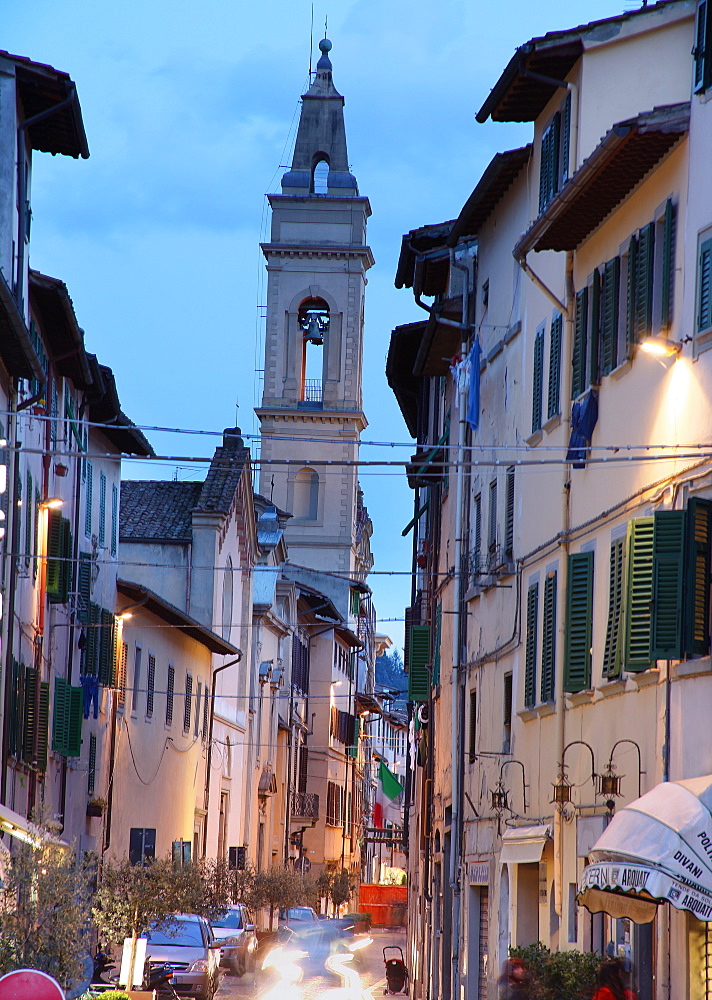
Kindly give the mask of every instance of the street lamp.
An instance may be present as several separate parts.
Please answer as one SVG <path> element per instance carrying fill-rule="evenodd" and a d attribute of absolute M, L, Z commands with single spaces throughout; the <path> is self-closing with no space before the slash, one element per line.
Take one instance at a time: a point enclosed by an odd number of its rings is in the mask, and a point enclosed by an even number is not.
<path fill-rule="evenodd" d="M 580 740 L 574 740 L 565 746 L 562 754 L 562 758 L 559 764 L 559 773 L 558 780 L 553 784 L 554 794 L 554 798 L 550 801 L 555 802 L 560 811 L 564 811 L 565 807 L 571 800 L 571 790 L 573 783 L 568 780 L 566 773 L 565 756 L 570 747 L 576 745 L 583 745 L 588 749 L 591 755 L 591 778 L 595 789 L 597 776 L 595 769 L 595 760 L 593 750 L 587 742 Z"/>

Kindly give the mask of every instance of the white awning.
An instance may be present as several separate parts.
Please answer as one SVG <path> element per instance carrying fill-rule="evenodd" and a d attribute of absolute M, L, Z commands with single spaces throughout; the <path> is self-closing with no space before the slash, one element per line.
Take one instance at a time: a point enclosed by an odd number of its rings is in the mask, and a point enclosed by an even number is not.
<path fill-rule="evenodd" d="M 52 835 L 40 827 L 34 824 L 25 817 L 0 803 L 0 833 L 7 832 L 12 836 L 36 847 L 44 843 L 53 843 L 59 846 L 68 848 L 69 844 Z"/>
<path fill-rule="evenodd" d="M 592 912 L 604 911 L 618 917 L 626 916 L 638 923 L 652 921 L 659 903 L 669 902 L 678 909 L 690 911 L 703 921 L 712 920 L 712 775 L 659 784 L 652 790 L 619 811 L 594 846 L 589 856 L 591 862 L 583 871 L 577 899 Z"/>
<path fill-rule="evenodd" d="M 510 828 L 505 830 L 502 836 L 502 846 L 499 860 L 503 863 L 531 863 L 540 861 L 546 842 L 551 839 L 551 827 L 547 825 L 538 825 L 534 826 Z"/>

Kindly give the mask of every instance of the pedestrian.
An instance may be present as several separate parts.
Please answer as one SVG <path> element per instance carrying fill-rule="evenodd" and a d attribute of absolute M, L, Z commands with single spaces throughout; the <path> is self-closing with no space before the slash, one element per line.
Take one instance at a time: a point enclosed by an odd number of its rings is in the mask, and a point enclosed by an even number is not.
<path fill-rule="evenodd" d="M 527 966 L 523 959 L 514 957 L 508 959 L 504 966 L 503 973 L 500 979 L 500 1000 L 529 1000 L 532 995 L 529 971 Z"/>
<path fill-rule="evenodd" d="M 599 969 L 597 987 L 592 1000 L 637 1000 L 634 992 L 626 987 L 626 979 L 623 964 L 619 959 L 611 959 L 603 962 Z"/>

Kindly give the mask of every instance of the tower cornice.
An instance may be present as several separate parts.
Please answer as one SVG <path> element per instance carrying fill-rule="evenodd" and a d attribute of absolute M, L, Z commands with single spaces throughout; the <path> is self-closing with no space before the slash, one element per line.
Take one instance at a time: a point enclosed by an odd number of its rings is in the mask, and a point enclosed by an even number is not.
<path fill-rule="evenodd" d="M 376 262 L 369 246 L 338 245 L 315 245 L 272 243 L 263 243 L 261 248 L 266 258 L 274 257 L 328 259 L 362 258 L 367 270 Z"/>

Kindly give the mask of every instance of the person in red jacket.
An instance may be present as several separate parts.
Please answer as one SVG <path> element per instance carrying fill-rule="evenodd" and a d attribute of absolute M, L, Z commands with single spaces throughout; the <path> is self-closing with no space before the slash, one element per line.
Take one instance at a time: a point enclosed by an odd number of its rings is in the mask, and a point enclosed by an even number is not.
<path fill-rule="evenodd" d="M 597 988 L 592 1000 L 637 1000 L 634 992 L 626 987 L 623 965 L 619 960 L 607 960 L 602 963 L 599 970 Z"/>

